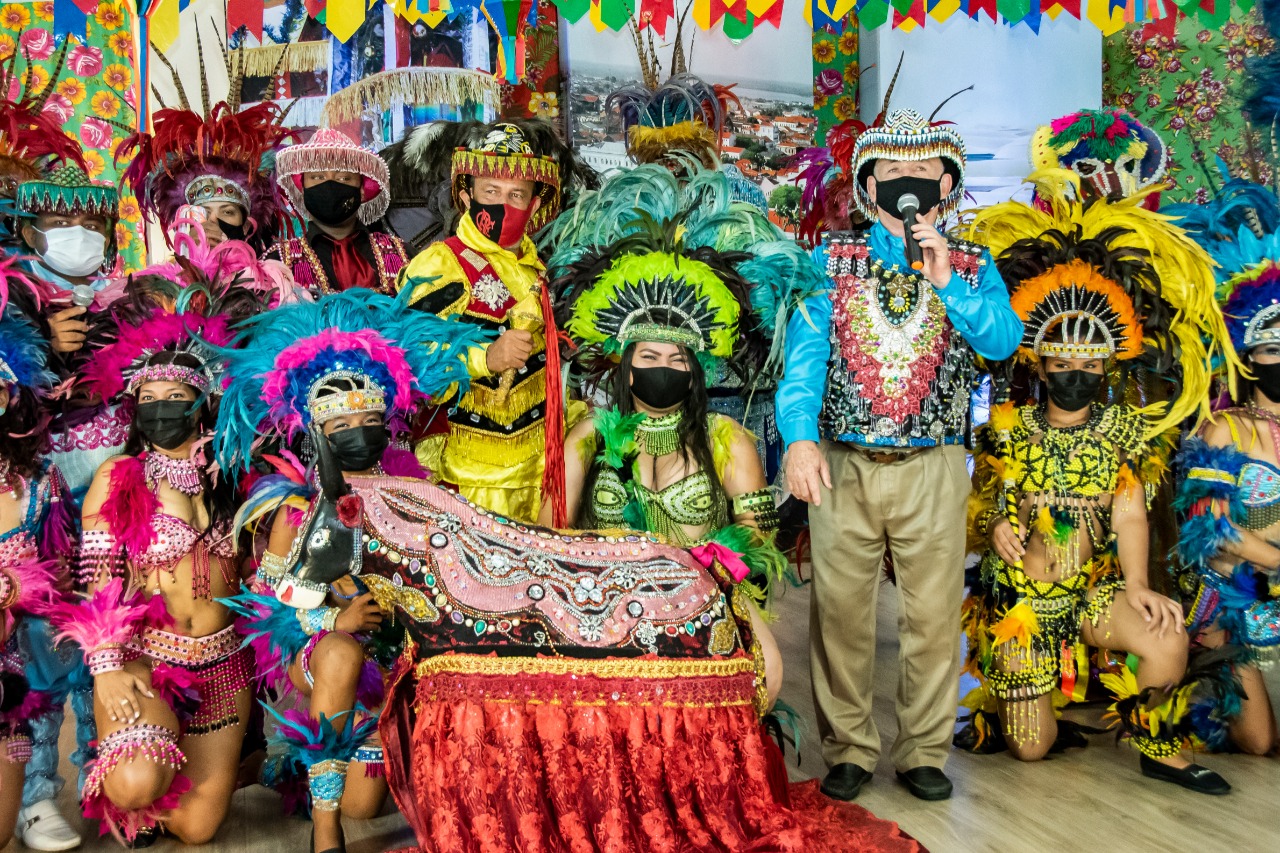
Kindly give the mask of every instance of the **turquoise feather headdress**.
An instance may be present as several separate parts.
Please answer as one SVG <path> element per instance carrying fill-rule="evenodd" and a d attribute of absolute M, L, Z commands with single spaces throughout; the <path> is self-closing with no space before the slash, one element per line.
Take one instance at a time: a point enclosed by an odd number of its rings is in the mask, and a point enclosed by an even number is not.
<path fill-rule="evenodd" d="M 1216 291 L 1234 347 L 1239 354 L 1263 343 L 1280 343 L 1280 329 L 1265 328 L 1280 316 L 1280 202 L 1270 188 L 1241 178 L 1228 180 L 1207 204 L 1178 204 L 1165 207 L 1161 212 L 1173 216 L 1177 224 L 1208 252 L 1215 262 Z M 1219 160 L 1220 171 L 1226 175 L 1226 165 Z"/>
<path fill-rule="evenodd" d="M 485 343 L 485 333 L 472 325 L 411 310 L 408 290 L 396 298 L 355 289 L 323 297 L 315 302 L 284 305 L 254 317 L 243 326 L 232 346 L 224 351 L 226 391 L 220 406 L 216 442 L 218 460 L 224 471 L 238 471 L 247 464 L 257 443 L 264 437 L 289 438 L 312 423 L 348 411 L 382 411 L 391 416 L 408 416 L 419 403 L 445 394 L 455 384 L 464 392 L 469 380 L 465 360 L 468 348 Z M 350 388 L 336 404 L 329 394 L 322 402 L 316 391 L 335 378 L 349 380 Z"/>
<path fill-rule="evenodd" d="M 662 165 L 644 165 L 611 178 L 598 190 L 584 193 L 573 208 L 564 212 L 544 233 L 543 247 L 552 251 L 548 267 L 565 327 L 582 344 L 614 355 L 631 340 L 667 340 L 685 344 L 706 356 L 757 372 L 777 372 L 781 367 L 782 336 L 791 305 L 825 285 L 825 276 L 804 250 L 788 238 L 755 206 L 734 201 L 730 178 L 719 171 L 696 169 L 683 182 Z"/>

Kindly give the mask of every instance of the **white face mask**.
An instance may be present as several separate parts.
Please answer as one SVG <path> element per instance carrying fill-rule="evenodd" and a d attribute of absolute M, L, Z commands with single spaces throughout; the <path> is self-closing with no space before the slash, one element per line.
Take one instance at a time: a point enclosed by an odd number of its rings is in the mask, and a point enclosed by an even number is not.
<path fill-rule="evenodd" d="M 106 237 L 102 234 L 80 226 L 70 226 L 41 231 L 45 238 L 46 248 L 40 257 L 43 263 L 55 271 L 67 277 L 87 277 L 100 270 L 105 260 Z"/>

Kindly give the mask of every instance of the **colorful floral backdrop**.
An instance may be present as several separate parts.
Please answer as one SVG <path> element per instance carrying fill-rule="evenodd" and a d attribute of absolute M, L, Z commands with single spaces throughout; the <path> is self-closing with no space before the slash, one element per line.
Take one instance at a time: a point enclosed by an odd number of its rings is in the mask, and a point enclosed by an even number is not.
<path fill-rule="evenodd" d="M 41 94 L 53 83 L 43 111 L 59 120 L 67 134 L 82 144 L 91 177 L 97 180 L 116 182 L 119 172 L 112 160 L 116 147 L 135 125 L 136 90 L 133 67 L 132 3 L 101 2 L 87 20 L 87 32 L 83 38 L 75 38 L 66 53 L 62 69 L 54 68 L 60 51 L 52 33 L 55 0 L 31 0 L 0 4 L 0 62 L 16 61 L 17 79 L 26 74 L 30 93 Z M 145 264 L 145 247 L 141 234 L 141 214 L 135 197 L 122 192 L 117 239 L 126 270 L 137 269 Z"/>
<path fill-rule="evenodd" d="M 1165 24 L 1133 25 L 1103 41 L 1103 103 L 1124 107 L 1161 134 L 1172 150 L 1171 187 L 1164 196 L 1165 202 L 1205 200 L 1208 193 L 1201 168 L 1191 159 L 1197 146 L 1212 169 L 1214 155 L 1221 156 L 1235 175 L 1248 169 L 1247 127 L 1240 110 L 1239 89 L 1245 58 L 1271 49 L 1272 42 L 1256 11 L 1245 13 L 1233 7 L 1228 20 L 1218 29 L 1208 29 L 1197 20 L 1184 18 L 1173 28 Z M 1260 176 L 1267 179 L 1265 158 L 1257 158 Z M 1256 134 L 1252 135 L 1253 150 L 1264 150 Z"/>
<path fill-rule="evenodd" d="M 814 143 L 822 145 L 826 133 L 833 125 L 858 116 L 859 60 L 858 23 L 853 13 L 848 16 L 843 34 L 828 28 L 821 28 L 814 31 L 812 54 L 814 74 L 814 113 L 817 120 L 817 128 Z"/>

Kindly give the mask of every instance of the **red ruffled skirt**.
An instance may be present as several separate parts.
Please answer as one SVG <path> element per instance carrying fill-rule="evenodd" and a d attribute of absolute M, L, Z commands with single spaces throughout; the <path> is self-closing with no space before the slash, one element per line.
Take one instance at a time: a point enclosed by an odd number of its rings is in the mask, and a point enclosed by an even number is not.
<path fill-rule="evenodd" d="M 422 851 L 659 853 L 696 851 L 802 851 L 820 845 L 831 850 L 916 851 L 922 848 L 893 825 L 852 804 L 836 804 L 817 793 L 816 782 L 796 787 L 790 807 L 779 752 L 763 733 L 753 706 L 755 687 L 749 661 L 705 660 L 518 658 L 440 655 L 417 664 L 416 683 L 410 666 L 399 667 L 381 727 L 393 794 L 415 832 Z"/>

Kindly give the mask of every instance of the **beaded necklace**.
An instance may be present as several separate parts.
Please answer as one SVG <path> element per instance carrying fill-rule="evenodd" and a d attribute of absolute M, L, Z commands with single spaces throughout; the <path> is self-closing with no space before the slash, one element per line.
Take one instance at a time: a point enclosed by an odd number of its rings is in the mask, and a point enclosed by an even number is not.
<path fill-rule="evenodd" d="M 667 415 L 656 418 L 647 418 L 638 425 L 636 434 L 639 446 L 645 452 L 656 458 L 674 453 L 682 447 L 679 430 L 682 420 L 682 411 L 678 410 Z"/>
<path fill-rule="evenodd" d="M 144 459 L 145 475 L 148 481 L 158 484 L 162 479 L 178 492 L 191 497 L 199 494 L 202 490 L 199 465 L 190 458 L 185 459 L 173 458 L 154 451 L 147 454 Z"/>

